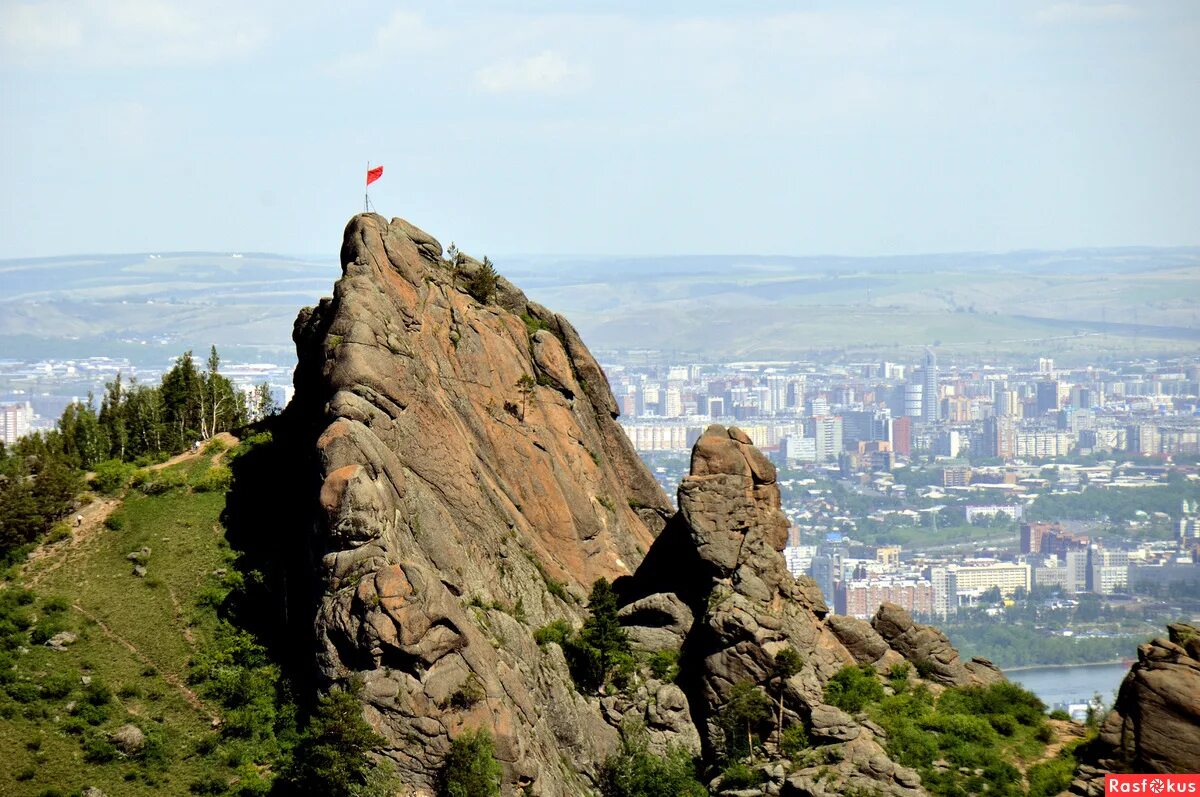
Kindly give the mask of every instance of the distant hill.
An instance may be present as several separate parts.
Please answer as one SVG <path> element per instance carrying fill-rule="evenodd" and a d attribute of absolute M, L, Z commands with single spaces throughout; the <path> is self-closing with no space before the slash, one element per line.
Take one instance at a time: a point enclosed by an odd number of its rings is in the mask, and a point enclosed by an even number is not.
<path fill-rule="evenodd" d="M 751 358 L 870 354 L 900 358 L 936 342 L 949 355 L 1000 356 L 1052 352 L 1063 360 L 1137 351 L 1148 355 L 1200 351 L 1200 247 L 942 254 L 888 257 L 801 257 L 734 255 L 659 257 L 496 257 L 498 270 L 526 287 L 530 297 L 568 313 L 597 350 L 650 348 L 707 358 Z M 145 253 L 0 261 L 0 339 L 8 356 L 110 354 L 160 362 L 189 346 L 200 348 L 214 342 L 233 359 L 292 360 L 290 335 L 296 309 L 319 298 L 338 271 L 336 259 L 252 253 Z"/>

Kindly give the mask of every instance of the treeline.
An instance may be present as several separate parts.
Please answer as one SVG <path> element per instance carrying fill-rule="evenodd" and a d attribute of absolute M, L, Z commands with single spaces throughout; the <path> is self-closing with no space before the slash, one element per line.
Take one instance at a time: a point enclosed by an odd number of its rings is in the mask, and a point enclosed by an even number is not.
<path fill-rule="evenodd" d="M 1088 638 L 1048 636 L 1026 626 L 1002 624 L 984 625 L 955 625 L 943 624 L 942 629 L 964 658 L 977 656 L 989 659 L 1002 668 L 1028 666 L 1084 664 L 1115 661 L 1132 654 L 1143 638 L 1124 636 L 1105 638 Z"/>
<path fill-rule="evenodd" d="M 1120 522 L 1142 519 L 1138 511 L 1148 514 L 1159 512 L 1174 516 L 1178 514 L 1181 501 L 1185 499 L 1192 501 L 1200 500 L 1200 486 L 1187 481 L 1180 473 L 1171 473 L 1165 486 L 1130 488 L 1106 488 L 1090 487 L 1079 493 L 1042 493 L 1025 514 L 1031 520 L 1105 520 Z"/>
<path fill-rule="evenodd" d="M 221 432 L 234 430 L 277 411 L 267 385 L 259 385 L 250 400 L 219 372 L 220 358 L 214 346 L 203 369 L 198 367 L 190 350 L 179 357 L 157 386 L 123 380 L 120 374 L 108 384 L 97 408 L 94 396 L 67 406 L 53 431 L 28 435 L 7 448 L 0 443 L 0 561 L 10 562 L 18 551 L 52 529 L 53 525 L 73 510 L 87 472 L 111 470 L 112 464 L 129 463 L 143 467 L 163 460 Z"/>

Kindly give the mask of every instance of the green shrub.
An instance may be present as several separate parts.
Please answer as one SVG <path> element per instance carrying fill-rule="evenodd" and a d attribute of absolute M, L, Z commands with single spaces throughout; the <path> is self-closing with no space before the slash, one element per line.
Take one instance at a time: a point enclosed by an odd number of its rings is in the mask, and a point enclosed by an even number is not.
<path fill-rule="evenodd" d="M 456 690 L 447 697 L 446 705 L 457 710 L 468 710 L 486 697 L 486 693 L 482 684 L 475 674 L 471 673 Z"/>
<path fill-rule="evenodd" d="M 810 745 L 805 728 L 801 725 L 797 724 L 784 729 L 780 735 L 779 744 L 779 751 L 784 757 L 792 758 Z"/>
<path fill-rule="evenodd" d="M 82 745 L 85 761 L 94 764 L 106 763 L 115 759 L 118 753 L 117 749 L 104 733 L 97 731 L 93 731 L 86 734 L 83 738 Z"/>
<path fill-rule="evenodd" d="M 644 727 L 622 727 L 622 748 L 620 752 L 609 757 L 602 765 L 600 771 L 600 790 L 603 797 L 706 797 L 708 790 L 698 781 L 695 765 L 689 753 L 680 747 L 671 744 L 661 758 L 649 752 Z"/>
<path fill-rule="evenodd" d="M 1028 797 L 1051 797 L 1067 790 L 1072 782 L 1076 763 L 1072 757 L 1060 757 L 1036 763 L 1030 767 L 1026 774 L 1028 782 Z"/>
<path fill-rule="evenodd" d="M 223 492 L 228 491 L 232 483 L 232 472 L 229 467 L 217 465 L 211 468 L 195 483 L 194 489 L 199 492 Z"/>
<path fill-rule="evenodd" d="M 35 645 L 43 645 L 53 637 L 64 629 L 64 622 L 61 617 L 45 618 L 38 626 L 31 631 L 30 636 L 31 642 Z"/>
<path fill-rule="evenodd" d="M 62 596 L 52 596 L 44 601 L 42 605 L 42 612 L 48 615 L 56 615 L 66 612 L 70 607 L 70 600 Z"/>
<path fill-rule="evenodd" d="M 54 523 L 46 538 L 46 544 L 53 544 L 68 539 L 72 538 L 72 531 L 69 525 L 64 522 Z"/>
<path fill-rule="evenodd" d="M 202 453 L 205 455 L 211 456 L 222 453 L 228 449 L 227 444 L 222 439 L 212 438 L 203 446 Z"/>
<path fill-rule="evenodd" d="M 97 726 L 102 724 L 108 719 L 109 713 L 108 706 L 104 705 L 97 705 L 87 702 L 81 702 L 76 705 L 72 712 L 73 718 L 86 725 Z"/>
<path fill-rule="evenodd" d="M 527 313 L 522 313 L 521 318 L 525 325 L 529 334 L 532 335 L 541 330 L 549 330 L 550 328 L 548 324 L 541 320 L 533 317 Z"/>
<path fill-rule="evenodd" d="M 539 646 L 543 646 L 552 642 L 563 646 L 573 633 L 570 625 L 566 620 L 558 619 L 538 629 L 534 632 L 534 637 L 535 641 Z"/>
<path fill-rule="evenodd" d="M 84 698 L 88 704 L 95 706 L 103 706 L 109 704 L 113 698 L 113 693 L 107 686 L 100 681 L 94 678 L 89 683 L 84 686 Z"/>
<path fill-rule="evenodd" d="M 74 690 L 75 686 L 78 682 L 76 678 L 64 673 L 56 673 L 48 676 L 43 683 L 43 694 L 50 699 L 61 699 L 67 696 Z"/>
<path fill-rule="evenodd" d="M 117 532 L 121 531 L 125 528 L 126 522 L 124 516 L 119 513 L 114 513 L 105 518 L 104 527 L 109 530 Z"/>
<path fill-rule="evenodd" d="M 186 475 L 177 469 L 164 469 L 152 473 L 151 478 L 139 485 L 138 490 L 147 495 L 160 495 L 178 489 L 185 488 L 187 484 Z"/>
<path fill-rule="evenodd" d="M 567 592 L 564 584 L 551 578 L 547 578 L 545 583 L 549 594 L 565 602 L 569 601 L 570 597 Z"/>
<path fill-rule="evenodd" d="M 1071 718 L 1070 714 L 1064 709 L 1056 709 L 1051 711 L 1049 715 L 1051 719 L 1063 721 L 1069 721 Z"/>
<path fill-rule="evenodd" d="M 502 772 L 501 766 L 496 759 L 491 735 L 485 728 L 472 731 L 466 731 L 453 740 L 440 772 L 437 792 L 440 797 L 499 797 Z"/>
<path fill-rule="evenodd" d="M 129 483 L 137 469 L 132 464 L 126 463 L 118 459 L 110 459 L 96 464 L 93 469 L 92 487 L 97 491 L 106 494 L 114 494 L 124 489 Z"/>
<path fill-rule="evenodd" d="M 593 584 L 588 603 L 589 616 L 585 620 L 579 634 L 567 641 L 564 650 L 575 683 L 581 690 L 595 692 L 611 679 L 619 685 L 623 684 L 636 668 L 627 635 L 619 621 L 617 598 L 608 581 L 602 577 Z"/>
<path fill-rule="evenodd" d="M 5 692 L 14 700 L 19 703 L 26 704 L 38 701 L 41 697 L 41 691 L 36 685 L 26 681 L 18 681 L 5 685 Z"/>
<path fill-rule="evenodd" d="M 764 779 L 762 771 L 752 768 L 741 761 L 731 763 L 722 771 L 721 790 L 749 789 L 762 783 Z"/>
<path fill-rule="evenodd" d="M 487 304 L 495 293 L 498 283 L 498 275 L 490 259 L 485 257 L 482 263 L 472 272 L 468 274 L 463 274 L 463 286 L 465 291 L 481 304 Z"/>
<path fill-rule="evenodd" d="M 654 678 L 672 683 L 679 675 L 678 652 L 673 650 L 665 649 L 654 652 L 648 659 L 648 666 Z"/>
<path fill-rule="evenodd" d="M 226 793 L 228 789 L 228 785 L 225 780 L 219 778 L 213 775 L 209 775 L 200 778 L 190 783 L 188 789 L 191 793 L 199 795 L 221 795 Z"/>
<path fill-rule="evenodd" d="M 1003 714 L 988 717 L 989 722 L 996 731 L 1003 736 L 1012 736 L 1016 731 L 1019 725 L 1016 719 L 1010 715 Z"/>
<path fill-rule="evenodd" d="M 824 692 L 825 702 L 852 714 L 860 712 L 869 704 L 878 703 L 884 696 L 882 685 L 870 665 L 845 666 L 828 681 Z"/>

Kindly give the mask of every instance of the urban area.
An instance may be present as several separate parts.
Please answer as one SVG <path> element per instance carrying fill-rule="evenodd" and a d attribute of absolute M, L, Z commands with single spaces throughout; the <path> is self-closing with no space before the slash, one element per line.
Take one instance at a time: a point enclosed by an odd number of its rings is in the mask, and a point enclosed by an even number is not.
<path fill-rule="evenodd" d="M 966 654 L 985 656 L 1006 669 L 1106 662 L 1118 664 L 1166 622 L 1200 614 L 1200 363 L 1193 359 L 1060 367 L 1050 357 L 1011 366 L 939 365 L 935 351 L 927 350 L 919 363 L 764 362 L 668 364 L 659 353 L 609 353 L 603 362 L 621 410 L 621 425 L 670 496 L 687 470 L 690 448 L 707 424 L 738 425 L 777 464 L 784 509 L 792 524 L 785 556 L 794 575 L 811 574 L 836 612 L 869 619 L 884 601 L 936 622 Z M 7 444 L 29 431 L 50 428 L 70 402 L 94 400 L 115 377 L 154 384 L 166 369 L 137 368 L 128 361 L 97 357 L 75 361 L 0 362 L 0 436 Z M 222 373 L 248 397 L 266 384 L 277 407 L 291 399 L 291 366 L 261 363 L 222 365 Z"/>

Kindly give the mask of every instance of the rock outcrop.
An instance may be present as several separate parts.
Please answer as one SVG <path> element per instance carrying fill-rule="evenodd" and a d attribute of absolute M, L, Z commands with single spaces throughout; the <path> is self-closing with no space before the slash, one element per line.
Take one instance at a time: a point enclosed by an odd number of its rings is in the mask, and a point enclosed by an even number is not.
<path fill-rule="evenodd" d="M 332 297 L 300 313 L 293 332 L 299 356 L 294 413 L 314 436 L 321 483 L 313 547 L 321 565 L 316 629 L 320 672 L 327 683 L 357 677 L 364 681 L 367 718 L 393 744 L 387 751 L 413 793 L 427 793 L 451 739 L 464 726 L 487 725 L 494 733 L 508 788 L 527 785 L 540 795 L 576 795 L 581 783 L 616 745 L 617 735 L 594 706 L 573 690 L 561 652 L 542 655 L 529 631 L 555 618 L 579 619 L 588 587 L 598 577 L 613 579 L 633 572 L 673 509 L 614 420 L 617 406 L 602 371 L 567 320 L 531 301 L 501 277 L 489 295 L 474 297 L 465 289 L 480 264 L 464 256 L 450 264 L 436 240 L 404 221 L 365 213 L 349 221 L 341 254 L 343 272 Z"/>
<path fill-rule="evenodd" d="M 652 750 L 681 746 L 714 761 L 727 744 L 719 713 L 740 683 L 759 685 L 777 702 L 783 727 L 803 723 L 819 750 L 804 760 L 763 765 L 769 795 L 839 794 L 851 790 L 911 797 L 924 794 L 918 775 L 887 758 L 877 725 L 823 703 L 825 683 L 843 667 L 861 663 L 885 670 L 907 658 L 929 675 L 932 685 L 978 683 L 1001 677 L 987 662 L 962 662 L 943 635 L 886 606 L 872 622 L 831 616 L 815 581 L 790 576 L 781 553 L 787 531 L 774 467 L 739 429 L 710 426 L 696 443 L 675 511 L 616 424 L 617 406 L 602 370 L 566 319 L 527 299 L 519 289 L 470 257 L 447 260 L 438 241 L 403 220 L 363 213 L 349 222 L 342 249 L 342 275 L 331 297 L 299 313 L 294 332 L 299 358 L 288 419 L 315 469 L 308 556 L 317 572 L 310 592 L 319 675 L 324 684 L 361 680 L 365 717 L 388 742 L 381 754 L 394 763 L 408 795 L 429 797 L 450 741 L 465 728 L 490 728 L 503 769 L 503 793 L 564 797 L 593 793 L 600 764 L 618 747 L 619 729 L 633 720 L 645 728 Z M 584 696 L 574 688 L 563 652 L 557 644 L 536 645 L 532 630 L 557 619 L 580 624 L 588 589 L 598 577 L 611 580 L 620 599 L 619 617 L 637 651 L 677 653 L 679 673 L 673 684 L 642 673 L 623 692 Z M 775 671 L 776 656 L 789 648 L 800 655 L 801 667 L 785 677 Z"/>
<path fill-rule="evenodd" d="M 1088 761 L 1082 766 L 1072 789 L 1076 794 L 1099 795 L 1104 793 L 1103 774 L 1107 772 L 1194 773 L 1200 770 L 1200 628 L 1186 623 L 1173 623 L 1168 626 L 1168 638 L 1157 638 L 1138 647 L 1138 659 L 1121 684 L 1112 710 L 1103 721 L 1098 737 L 1087 752 Z"/>
<path fill-rule="evenodd" d="M 694 445 L 690 473 L 679 486 L 679 513 L 670 521 L 633 577 L 618 583 L 628 602 L 623 614 L 633 639 L 680 640 L 681 686 L 687 695 L 707 759 L 720 756 L 727 742 L 718 714 L 739 683 L 759 684 L 782 702 L 782 725 L 804 724 L 812 741 L 824 749 L 811 761 L 796 761 L 791 769 L 765 767 L 766 794 L 819 795 L 859 792 L 893 795 L 923 795 L 918 774 L 891 761 L 870 726 L 823 701 L 825 683 L 844 666 L 867 661 L 885 666 L 904 660 L 867 622 L 831 616 L 815 582 L 790 575 L 782 555 L 788 524 L 781 510 L 775 468 L 740 429 L 712 425 Z M 802 668 L 782 682 L 773 674 L 774 656 L 789 648 L 801 654 Z M 688 607 L 651 612 L 641 607 Z M 682 629 L 690 615 L 691 628 Z"/>
<path fill-rule="evenodd" d="M 964 663 L 945 635 L 938 629 L 916 623 L 907 611 L 893 604 L 884 603 L 870 624 L 885 643 L 914 665 L 923 676 L 934 682 L 947 686 L 985 685 L 1005 680 L 1003 674 L 988 659 L 976 658 Z"/>

